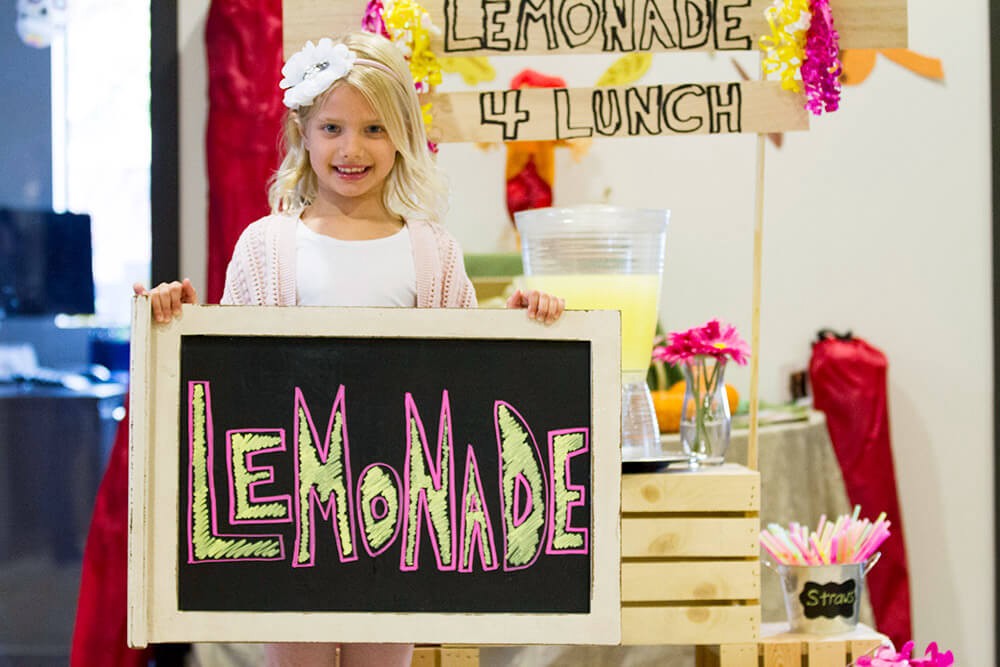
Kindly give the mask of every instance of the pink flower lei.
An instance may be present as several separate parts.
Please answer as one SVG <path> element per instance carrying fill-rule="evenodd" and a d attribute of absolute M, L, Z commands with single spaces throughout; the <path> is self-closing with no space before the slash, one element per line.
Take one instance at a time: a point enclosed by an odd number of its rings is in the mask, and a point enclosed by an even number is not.
<path fill-rule="evenodd" d="M 836 111 L 839 107 L 841 91 L 840 76 L 842 72 L 842 67 L 839 57 L 839 35 L 833 25 L 833 19 L 828 0 L 811 0 L 811 20 L 806 39 L 805 56 L 800 72 L 807 99 L 805 108 L 816 115 Z"/>
<path fill-rule="evenodd" d="M 773 0 L 773 4 L 766 8 L 765 15 L 772 33 L 761 37 L 760 45 L 764 52 L 763 67 L 765 74 L 779 74 L 782 88 L 795 92 L 805 91 L 805 108 L 816 115 L 837 110 L 840 102 L 842 65 L 839 59 L 839 36 L 834 27 L 829 0 Z"/>
<path fill-rule="evenodd" d="M 929 644 L 924 656 L 916 658 L 911 657 L 914 646 L 914 641 L 907 641 L 898 654 L 891 647 L 883 646 L 876 649 L 873 655 L 866 655 L 859 658 L 852 664 L 856 667 L 951 667 L 954 663 L 954 658 L 951 650 L 941 654 L 935 641 Z"/>
<path fill-rule="evenodd" d="M 381 0 L 369 0 L 366 7 L 362 20 L 362 29 L 367 32 L 378 34 L 388 39 L 391 39 L 390 35 L 383 19 L 384 7 Z"/>

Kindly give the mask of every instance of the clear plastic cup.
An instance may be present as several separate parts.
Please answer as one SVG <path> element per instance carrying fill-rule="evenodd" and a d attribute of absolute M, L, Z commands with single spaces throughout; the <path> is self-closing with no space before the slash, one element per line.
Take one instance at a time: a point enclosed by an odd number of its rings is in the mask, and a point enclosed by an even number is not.
<path fill-rule="evenodd" d="M 568 309 L 583 310 L 611 309 L 622 311 L 622 458 L 625 462 L 655 458 L 660 451 L 659 431 L 646 379 L 657 321 L 669 211 L 658 209 L 633 209 L 603 205 L 526 210 L 515 214 L 516 225 L 521 238 L 525 285 L 564 298 Z"/>

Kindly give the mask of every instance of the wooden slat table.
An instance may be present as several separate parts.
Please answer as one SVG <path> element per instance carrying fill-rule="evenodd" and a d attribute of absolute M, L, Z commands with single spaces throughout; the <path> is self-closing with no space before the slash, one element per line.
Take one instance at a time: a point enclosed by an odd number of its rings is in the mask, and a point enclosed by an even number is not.
<path fill-rule="evenodd" d="M 745 643 L 757 641 L 760 618 L 760 569 L 758 540 L 760 491 L 759 474 L 735 463 L 695 470 L 622 475 L 622 643 L 626 645 L 675 645 Z"/>
<path fill-rule="evenodd" d="M 862 656 L 870 654 L 889 639 L 864 625 L 860 625 L 851 633 L 835 635 L 800 634 L 789 632 L 787 623 L 774 623 L 762 625 L 760 639 L 757 643 L 735 644 L 712 646 L 699 646 L 696 655 L 696 667 L 845 667 Z"/>
<path fill-rule="evenodd" d="M 758 642 L 698 646 L 695 655 L 695 667 L 845 667 L 864 655 L 869 655 L 879 646 L 889 640 L 866 625 L 860 625 L 853 633 L 829 636 L 797 634 L 789 632 L 785 623 L 762 624 Z M 422 646 L 415 649 L 413 667 L 479 667 L 479 648 L 466 646 Z"/>

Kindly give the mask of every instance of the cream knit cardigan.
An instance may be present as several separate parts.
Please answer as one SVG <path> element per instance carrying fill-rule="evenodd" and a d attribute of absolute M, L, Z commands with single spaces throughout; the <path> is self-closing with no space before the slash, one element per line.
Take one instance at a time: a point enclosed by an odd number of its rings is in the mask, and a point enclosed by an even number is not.
<path fill-rule="evenodd" d="M 240 236 L 227 269 L 222 305 L 296 305 L 296 228 L 299 216 L 276 214 L 267 216 L 249 225 Z M 406 222 L 410 233 L 416 277 L 417 307 L 471 308 L 477 305 L 473 287 L 465 272 L 462 254 L 457 242 L 442 226 L 427 221 L 411 220 Z"/>

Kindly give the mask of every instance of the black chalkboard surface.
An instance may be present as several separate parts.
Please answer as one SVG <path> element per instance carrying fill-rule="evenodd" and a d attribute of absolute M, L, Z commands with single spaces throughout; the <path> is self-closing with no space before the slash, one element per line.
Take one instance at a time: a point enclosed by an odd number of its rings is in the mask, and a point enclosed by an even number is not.
<path fill-rule="evenodd" d="M 182 515 L 192 519 L 178 524 L 179 602 L 182 610 L 281 611 L 588 612 L 590 600 L 590 451 L 582 447 L 557 470 L 550 470 L 549 434 L 571 429 L 584 447 L 590 439 L 590 343 L 583 341 L 517 341 L 201 336 L 184 336 L 181 343 L 181 404 L 179 485 Z M 517 456 L 527 455 L 526 475 L 514 474 L 510 505 L 504 503 L 499 441 L 506 434 L 496 415 L 508 415 L 530 439 Z M 513 546 L 505 547 L 506 526 L 519 519 L 537 522 L 532 553 L 520 564 L 511 563 Z M 570 526 L 553 535 L 553 475 L 578 488 L 569 515 Z M 191 507 L 199 501 L 194 466 L 212 462 L 204 535 Z M 325 442 L 335 406 L 332 440 L 341 439 L 342 453 L 326 451 L 327 468 L 311 477 L 298 461 L 313 456 L 313 469 L 323 450 L 339 446 Z M 388 515 L 390 503 L 395 522 L 388 516 L 389 541 L 370 545 L 364 529 L 378 523 L 371 513 Z M 389 485 L 390 493 L 361 498 L 362 473 L 377 466 L 365 480 Z M 205 428 L 210 452 L 192 457 L 191 440 Z M 202 425 L 192 423 L 198 401 L 211 408 Z M 571 548 L 558 548 L 556 536 L 576 537 Z M 537 474 L 544 495 L 533 493 L 528 478 Z M 430 516 L 440 511 L 441 543 Z M 412 440 L 408 423 L 416 423 L 422 442 Z M 258 550 L 269 543 L 279 547 L 267 557 Z M 422 465 L 408 465 L 408 450 L 419 460 Z M 461 530 L 463 524 L 477 528 L 470 537 Z M 427 478 L 429 489 L 419 490 L 419 478 Z M 252 450 L 251 437 L 266 449 Z M 323 492 L 342 484 L 343 493 Z M 303 418 L 309 422 L 307 434 L 300 429 Z M 417 558 L 406 559 L 407 544 Z"/>
<path fill-rule="evenodd" d="M 182 317 L 163 327 L 150 322 L 147 302 L 141 296 L 134 307 L 129 588 L 129 635 L 132 645 L 171 641 L 345 641 L 487 643 L 618 643 L 620 632 L 618 520 L 620 500 L 620 321 L 617 311 L 568 312 L 553 327 L 534 324 L 519 312 L 381 309 L 185 307 Z"/>

